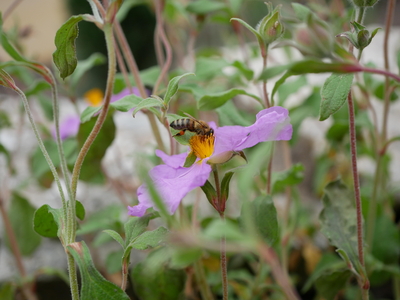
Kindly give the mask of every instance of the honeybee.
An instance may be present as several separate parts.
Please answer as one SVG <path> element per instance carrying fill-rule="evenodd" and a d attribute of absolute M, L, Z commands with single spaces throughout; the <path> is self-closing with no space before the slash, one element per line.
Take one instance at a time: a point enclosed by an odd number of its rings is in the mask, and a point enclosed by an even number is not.
<path fill-rule="evenodd" d="M 189 117 L 187 118 L 177 119 L 170 123 L 170 127 L 171 127 L 176 130 L 180 130 L 181 131 L 173 136 L 182 136 L 185 132 L 187 130 L 201 136 L 207 136 L 212 135 L 214 134 L 214 130 L 209 126 L 207 122 L 200 120 L 198 120 L 190 115 L 186 113 L 185 114 Z"/>

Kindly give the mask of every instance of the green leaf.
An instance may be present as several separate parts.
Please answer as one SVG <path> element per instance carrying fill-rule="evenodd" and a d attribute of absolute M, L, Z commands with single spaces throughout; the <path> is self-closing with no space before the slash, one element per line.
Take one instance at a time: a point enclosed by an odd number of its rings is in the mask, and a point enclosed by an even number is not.
<path fill-rule="evenodd" d="M 139 218 L 137 217 L 132 217 L 124 224 L 125 234 L 125 246 L 127 246 L 132 243 L 135 239 L 145 231 L 147 227 L 152 216 L 151 214 L 147 214 Z"/>
<path fill-rule="evenodd" d="M 385 264 L 396 264 L 398 258 L 400 254 L 400 233 L 395 223 L 389 218 L 385 215 L 380 215 L 376 220 L 374 228 L 374 236 L 373 241 L 371 245 L 372 251 L 373 256 L 375 257 Z M 381 242 L 384 240 L 386 242 Z"/>
<path fill-rule="evenodd" d="M 191 151 L 186 158 L 183 167 L 188 168 L 192 166 L 195 162 L 197 158 L 197 157 L 194 152 Z"/>
<path fill-rule="evenodd" d="M 121 236 L 120 235 L 120 234 L 113 230 L 104 230 L 102 231 L 110 236 L 116 241 L 123 247 L 124 247 L 125 243 Z"/>
<path fill-rule="evenodd" d="M 246 95 L 251 97 L 258 101 L 260 103 L 261 103 L 261 99 L 257 96 L 246 92 L 246 91 L 242 89 L 232 88 L 232 89 L 210 95 L 206 95 L 201 98 L 198 102 L 198 108 L 201 110 L 211 110 L 219 107 L 226 103 L 229 100 L 238 95 Z"/>
<path fill-rule="evenodd" d="M 266 68 L 260 75 L 258 79 L 259 80 L 268 80 L 288 70 L 288 68 L 293 64 L 289 64 L 285 65 L 280 65 Z"/>
<path fill-rule="evenodd" d="M 229 197 L 229 185 L 232 178 L 234 174 L 234 172 L 226 172 L 224 176 L 221 183 L 221 198 L 225 201 L 227 201 Z"/>
<path fill-rule="evenodd" d="M 80 82 L 84 74 L 88 71 L 95 66 L 101 65 L 105 63 L 106 62 L 106 58 L 103 54 L 99 53 L 92 53 L 87 59 L 79 61 L 77 65 L 76 69 L 73 73 L 70 78 L 71 84 L 74 88 Z"/>
<path fill-rule="evenodd" d="M 236 21 L 243 25 L 245 27 L 251 32 L 254 34 L 260 44 L 263 42 L 261 35 L 259 34 L 257 30 L 254 29 L 254 28 L 244 21 L 240 19 L 236 18 L 231 18 L 230 21 Z"/>
<path fill-rule="evenodd" d="M 253 214 L 254 222 L 259 234 L 268 245 L 273 245 L 277 241 L 279 234 L 277 217 L 277 213 L 274 204 L 270 195 L 264 197 L 262 196 L 257 197 L 251 204 Z"/>
<path fill-rule="evenodd" d="M 239 61 L 234 61 L 232 64 L 232 66 L 238 69 L 243 75 L 249 81 L 253 79 L 254 73 L 253 71 L 246 66 L 243 62 Z"/>
<path fill-rule="evenodd" d="M 76 200 L 76 216 L 82 221 L 84 220 L 86 212 L 85 213 L 85 209 L 83 205 L 80 201 Z"/>
<path fill-rule="evenodd" d="M 311 73 L 349 73 L 360 72 L 360 67 L 352 63 L 343 62 L 325 63 L 325 62 L 312 59 L 308 59 L 286 65 L 288 71 L 276 82 L 271 95 L 272 100 L 274 96 L 279 87 L 286 81 L 286 79 L 292 76 Z M 259 79 L 263 79 L 263 72 L 259 78 Z"/>
<path fill-rule="evenodd" d="M 81 113 L 80 119 L 82 124 L 87 122 L 96 114 L 102 109 L 102 106 L 97 107 L 89 106 Z"/>
<path fill-rule="evenodd" d="M 86 156 L 80 172 L 80 179 L 84 181 L 93 183 L 100 184 L 104 183 L 105 178 L 102 171 L 101 162 L 108 148 L 114 140 L 116 128 L 112 116 L 112 112 L 110 111 L 107 116 L 101 129 Z M 91 120 L 85 123 L 81 124 L 77 137 L 79 143 L 79 147 L 81 148 L 95 125 L 96 119 L 92 118 Z"/>
<path fill-rule="evenodd" d="M 199 15 L 204 15 L 210 13 L 212 13 L 219 10 L 227 8 L 225 3 L 207 0 L 196 0 L 198 1 L 193 1 L 189 3 L 186 7 L 186 10 L 191 13 L 193 13 Z"/>
<path fill-rule="evenodd" d="M 114 251 L 112 252 L 107 255 L 105 263 L 107 271 L 110 274 L 120 273 L 122 269 L 121 260 L 122 255 L 124 250 L 120 249 L 116 251 Z"/>
<path fill-rule="evenodd" d="M 304 178 L 304 167 L 301 163 L 297 163 L 297 164 L 292 165 L 290 169 L 284 171 L 278 172 L 274 172 L 272 175 L 272 187 L 274 193 L 281 192 L 283 191 L 286 186 L 292 185 L 296 185 L 302 182 Z"/>
<path fill-rule="evenodd" d="M 321 227 L 321 231 L 329 240 L 332 245 L 338 248 L 337 251 L 345 261 L 351 271 L 365 279 L 365 271 L 359 261 L 357 250 L 357 228 L 356 211 L 353 204 L 354 198 L 352 192 L 339 180 L 335 181 L 331 182 L 324 189 L 323 203 L 324 207 L 320 215 Z"/>
<path fill-rule="evenodd" d="M 178 90 L 178 84 L 181 79 L 186 76 L 192 75 L 196 75 L 193 73 L 185 73 L 185 74 L 178 76 L 175 77 L 170 80 L 164 97 L 164 105 L 167 106 L 171 100 L 171 98 L 175 95 Z"/>
<path fill-rule="evenodd" d="M 225 60 L 220 57 L 200 57 L 196 59 L 196 65 L 195 70 L 196 78 L 200 81 L 205 80 L 203 81 L 209 80 L 223 74 L 222 70 L 223 70 L 224 67 L 230 66 L 230 64 Z"/>
<path fill-rule="evenodd" d="M 127 96 L 126 96 L 110 104 L 110 106 L 114 108 L 119 111 L 126 112 L 138 106 L 140 102 L 144 100 L 144 99 L 136 95 L 132 94 Z"/>
<path fill-rule="evenodd" d="M 59 29 L 56 34 L 55 40 L 56 50 L 53 54 L 53 60 L 60 73 L 60 77 L 64 79 L 73 73 L 77 65 L 76 48 L 75 41 L 78 35 L 78 23 L 85 18 L 81 15 L 70 17 Z"/>
<path fill-rule="evenodd" d="M 37 95 L 41 92 L 45 90 L 47 90 L 51 87 L 47 81 L 40 80 L 33 83 L 25 92 L 26 97 L 32 96 L 33 95 Z"/>
<path fill-rule="evenodd" d="M 11 282 L 6 282 L 4 283 L 3 283 L 0 289 L 0 299 L 5 300 L 14 300 L 15 298 L 14 296 L 16 289 L 15 283 Z"/>
<path fill-rule="evenodd" d="M 131 242 L 127 248 L 134 248 L 140 250 L 145 250 L 149 248 L 153 248 L 159 245 L 165 238 L 168 232 L 167 228 L 161 227 L 160 227 L 155 230 L 151 231 L 147 231 L 138 236 L 133 242 Z"/>
<path fill-rule="evenodd" d="M 77 234 L 80 235 L 97 232 L 103 230 L 112 228 L 118 231 L 118 232 L 122 231 L 122 225 L 120 221 L 121 217 L 121 214 L 126 213 L 126 209 L 120 205 L 114 204 L 113 205 L 109 205 L 100 210 L 93 213 L 86 218 L 85 222 L 81 223 L 79 228 Z"/>
<path fill-rule="evenodd" d="M 19 248 L 23 256 L 28 256 L 32 254 L 37 248 L 40 244 L 42 238 L 33 230 L 33 221 L 35 212 L 35 208 L 29 203 L 27 199 L 18 194 L 14 192 L 12 196 L 10 207 L 8 213 L 11 225 L 13 229 L 17 242 Z M 9 237 L 7 237 L 7 246 L 10 247 L 9 241 Z"/>
<path fill-rule="evenodd" d="M 297 3 L 291 3 L 292 7 L 295 13 L 297 18 L 301 20 L 303 22 L 307 22 L 308 18 L 310 14 L 313 14 L 311 10 L 307 7 L 301 4 Z"/>
<path fill-rule="evenodd" d="M 202 191 L 203 191 L 206 196 L 207 199 L 212 206 L 214 206 L 214 202 L 215 202 L 217 198 L 217 194 L 215 189 L 209 181 L 207 180 L 203 186 L 201 186 Z"/>
<path fill-rule="evenodd" d="M 252 238 L 244 234 L 238 224 L 230 220 L 226 219 L 224 220 L 216 219 L 211 222 L 203 232 L 205 237 L 214 240 L 218 240 L 225 237 L 227 241 L 240 242 L 246 243 L 247 242 L 252 242 Z"/>
<path fill-rule="evenodd" d="M 322 121 L 327 119 L 331 115 L 338 111 L 347 100 L 348 94 L 351 88 L 354 76 L 353 74 L 332 74 L 325 82 L 321 90 L 321 101 L 320 116 L 319 120 Z"/>
<path fill-rule="evenodd" d="M 50 206 L 46 204 L 37 209 L 34 216 L 34 230 L 39 234 L 44 237 L 57 237 L 57 236 L 61 237 L 62 225 L 60 228 L 60 224 L 62 224 L 62 214 L 61 209 L 54 209 L 50 207 Z"/>
<path fill-rule="evenodd" d="M 149 260 L 153 258 L 150 256 L 143 262 L 141 262 L 134 267 L 131 273 L 132 281 L 135 291 L 140 299 L 153 300 L 176 300 L 183 299 L 183 293 L 186 279 L 185 270 L 176 270 L 170 269 L 164 264 L 157 264 L 157 269 L 155 273 L 148 271 L 148 266 L 146 265 L 153 263 Z"/>
<path fill-rule="evenodd" d="M 33 222 L 33 229 L 40 235 L 44 237 L 48 237 L 53 238 L 57 236 L 61 238 L 61 233 L 63 229 L 62 209 L 52 209 L 48 204 L 42 206 L 35 211 Z M 84 220 L 85 212 L 84 207 L 80 201 L 76 201 L 76 215 L 80 220 Z"/>
<path fill-rule="evenodd" d="M 68 245 L 67 248 L 74 258 L 79 268 L 81 276 L 81 294 L 80 292 L 81 299 L 86 299 L 101 300 L 105 299 L 114 300 L 129 300 L 129 298 L 121 288 L 105 279 L 98 271 L 95 267 L 92 260 L 89 250 L 84 241 L 76 242 Z"/>
<path fill-rule="evenodd" d="M 169 266 L 172 268 L 177 269 L 182 269 L 190 266 L 197 262 L 202 257 L 203 251 L 202 249 L 192 248 L 184 247 L 186 248 L 174 248 L 171 254 L 170 262 Z"/>
<path fill-rule="evenodd" d="M 142 109 L 147 108 L 155 107 L 159 107 L 163 106 L 163 104 L 159 99 L 151 98 L 147 98 L 145 99 L 144 99 L 137 105 L 132 113 L 133 117 L 135 117 L 135 114 Z"/>

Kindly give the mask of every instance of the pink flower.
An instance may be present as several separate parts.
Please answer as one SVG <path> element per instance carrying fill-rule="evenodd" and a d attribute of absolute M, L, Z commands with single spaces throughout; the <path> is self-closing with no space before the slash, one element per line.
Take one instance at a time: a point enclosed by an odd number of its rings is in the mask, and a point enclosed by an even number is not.
<path fill-rule="evenodd" d="M 191 151 L 200 159 L 190 167 L 183 167 L 188 153 L 170 156 L 159 150 L 156 151 L 156 155 L 160 157 L 165 164 L 154 167 L 149 173 L 155 187 L 162 198 L 166 207 L 171 215 L 174 213 L 185 195 L 195 188 L 203 186 L 207 180 L 212 170 L 211 164 L 222 163 L 230 159 L 234 153 L 253 146 L 261 142 L 283 140 L 290 140 L 292 135 L 292 128 L 287 110 L 281 107 L 272 107 L 259 112 L 256 117 L 256 122 L 252 125 L 247 127 L 237 126 L 226 126 L 217 128 L 212 122 L 210 125 L 214 130 L 214 135 L 203 137 L 195 136 L 190 140 L 191 147 Z M 142 184 L 137 191 L 139 204 L 132 207 L 128 207 L 129 214 L 133 216 L 143 216 L 148 208 L 153 207 L 157 210 L 153 202 L 146 186 Z"/>
<path fill-rule="evenodd" d="M 74 115 L 75 116 L 70 116 L 64 120 L 60 123 L 60 134 L 61 140 L 64 140 L 69 137 L 73 137 L 76 136 L 79 130 L 80 123 L 80 119 L 79 117 Z M 54 127 L 52 130 L 52 135 L 55 140 L 56 138 L 56 132 Z"/>

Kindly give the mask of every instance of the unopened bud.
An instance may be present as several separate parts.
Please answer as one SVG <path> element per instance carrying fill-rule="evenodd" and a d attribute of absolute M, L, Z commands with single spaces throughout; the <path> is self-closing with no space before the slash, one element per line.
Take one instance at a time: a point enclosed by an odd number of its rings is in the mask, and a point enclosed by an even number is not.
<path fill-rule="evenodd" d="M 257 28 L 257 30 L 266 45 L 270 44 L 282 36 L 284 32 L 284 28 L 280 20 L 280 11 L 281 5 L 277 6 L 273 11 L 272 3 L 265 3 L 268 7 L 269 11 L 267 15 L 261 20 Z"/>

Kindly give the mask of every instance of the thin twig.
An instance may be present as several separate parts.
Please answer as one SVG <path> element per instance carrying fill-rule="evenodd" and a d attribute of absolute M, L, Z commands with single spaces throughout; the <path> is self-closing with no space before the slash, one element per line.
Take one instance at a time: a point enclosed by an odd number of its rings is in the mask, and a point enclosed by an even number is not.
<path fill-rule="evenodd" d="M 166 76 L 171 65 L 172 61 L 172 50 L 169 42 L 164 30 L 162 14 L 162 9 L 161 0 L 156 0 L 155 3 L 156 21 L 157 19 L 156 29 L 156 33 L 160 38 L 164 46 L 166 53 L 166 58 L 165 63 L 162 67 L 160 74 L 154 86 L 153 90 L 153 94 L 157 94 L 159 89 L 159 87 L 162 81 L 167 79 Z"/>
<path fill-rule="evenodd" d="M 9 17 L 14 9 L 16 9 L 16 7 L 24 0 L 15 0 L 14 2 L 10 4 L 10 5 L 4 13 L 3 16 L 3 22 Z"/>

